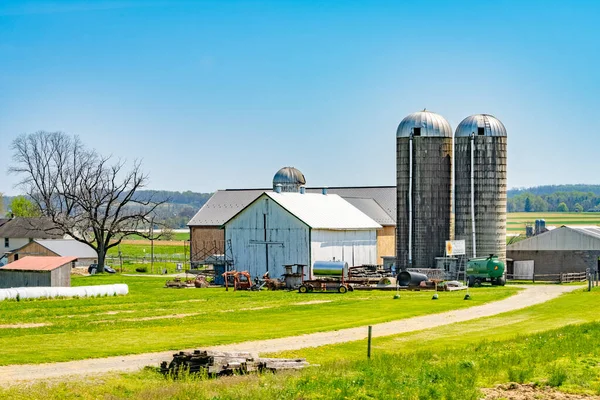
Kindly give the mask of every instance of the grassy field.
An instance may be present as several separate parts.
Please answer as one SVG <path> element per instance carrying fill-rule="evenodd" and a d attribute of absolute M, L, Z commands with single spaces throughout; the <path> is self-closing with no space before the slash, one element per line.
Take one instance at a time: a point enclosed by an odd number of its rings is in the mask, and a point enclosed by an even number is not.
<path fill-rule="evenodd" d="M 472 301 L 464 302 L 462 292 L 444 293 L 442 300 L 431 302 L 431 292 L 414 292 L 402 294 L 402 301 L 393 300 L 393 292 L 354 292 L 343 295 L 316 293 L 302 295 L 296 292 L 268 292 L 226 291 L 222 288 L 208 289 L 163 289 L 165 279 L 148 277 L 105 276 L 73 277 L 73 286 L 127 282 L 131 293 L 126 296 L 96 298 L 17 301 L 3 301 L 0 305 L 0 365 L 49 362 L 187 348 L 280 337 L 359 326 L 472 306 L 503 298 L 515 293 L 519 289 L 512 287 L 494 287 L 478 289 Z M 320 304 L 301 304 L 318 299 Z"/>
<path fill-rule="evenodd" d="M 521 212 L 517 213 L 507 213 L 507 234 L 513 234 L 518 233 L 525 234 L 525 224 L 528 223 L 534 224 L 536 219 L 544 219 L 547 226 L 578 225 L 600 225 L 600 213 L 585 213 L 587 212 L 580 213 L 570 212 L 566 213 L 552 212 L 544 212 L 540 213 L 534 212 Z"/>
<path fill-rule="evenodd" d="M 182 241 L 178 244 L 161 245 L 159 240 L 154 242 L 154 262 L 150 263 L 152 251 L 150 242 L 140 240 L 140 244 L 128 243 L 122 244 L 109 250 L 107 254 L 107 264 L 120 270 L 121 268 L 121 258 L 119 258 L 119 250 L 123 261 L 122 268 L 124 272 L 135 272 L 135 268 L 146 267 L 148 273 L 158 273 L 166 269 L 170 273 L 176 272 L 177 263 L 183 263 L 184 269 L 189 268 L 189 264 L 185 264 L 189 259 L 189 245 Z"/>
<path fill-rule="evenodd" d="M 165 398 L 180 399 L 359 399 L 480 399 L 482 388 L 506 382 L 533 383 L 540 387 L 546 386 L 571 393 L 600 394 L 600 331 L 600 316 L 590 305 L 600 302 L 600 291 L 596 288 L 590 293 L 579 291 L 564 295 L 547 303 L 502 315 L 450 325 L 426 331 L 373 339 L 373 359 L 366 360 L 366 342 L 362 341 L 278 354 L 282 356 L 302 356 L 318 366 L 295 373 L 257 376 L 239 376 L 215 380 L 187 377 L 168 380 L 152 370 L 62 383 L 50 388 L 45 384 L 28 385 L 0 391 L 0 397 L 15 399 L 73 399 L 120 398 L 152 400 Z"/>

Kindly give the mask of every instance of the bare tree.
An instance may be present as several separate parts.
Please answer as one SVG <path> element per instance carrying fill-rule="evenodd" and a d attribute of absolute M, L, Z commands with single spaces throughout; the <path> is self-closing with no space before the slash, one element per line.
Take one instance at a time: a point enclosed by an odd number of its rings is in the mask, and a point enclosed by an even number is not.
<path fill-rule="evenodd" d="M 111 158 L 98 155 L 94 150 L 86 149 L 77 136 L 71 136 L 61 132 L 41 132 L 23 135 L 15 139 L 12 144 L 14 162 L 9 171 L 22 177 L 19 184 L 45 216 L 49 217 L 59 230 L 79 241 L 87 244 L 96 250 L 98 255 L 98 271 L 103 272 L 107 250 L 120 244 L 123 238 L 135 234 L 148 238 L 150 234 L 145 232 L 152 216 L 157 207 L 165 201 L 155 202 L 152 198 L 141 200 L 135 196 L 136 192 L 147 184 L 148 176 L 141 171 L 140 161 L 135 161 L 131 170 L 125 171 L 125 162 L 121 160 L 112 163 Z"/>

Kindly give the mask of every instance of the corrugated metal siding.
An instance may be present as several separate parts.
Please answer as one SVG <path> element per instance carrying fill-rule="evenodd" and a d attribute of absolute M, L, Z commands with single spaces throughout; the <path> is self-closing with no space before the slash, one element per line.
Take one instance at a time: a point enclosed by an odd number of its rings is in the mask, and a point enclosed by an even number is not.
<path fill-rule="evenodd" d="M 341 260 L 347 262 L 349 266 L 377 263 L 377 237 L 376 230 L 362 230 L 358 231 L 352 230 L 341 231 L 321 230 L 312 230 L 311 235 L 311 262 L 320 261 Z"/>
<path fill-rule="evenodd" d="M 264 214 L 268 215 L 266 229 L 268 242 L 283 242 L 283 245 L 269 245 L 269 256 L 268 265 L 271 278 L 279 278 L 284 272 L 283 264 L 309 264 L 309 228 L 271 199 L 261 199 L 253 204 L 225 225 L 225 238 L 231 240 L 234 263 L 234 267 L 238 270 L 248 270 L 253 277 L 262 276 L 266 271 L 267 266 L 265 244 L 252 244 L 251 241 L 264 241 L 265 228 L 264 223 Z"/>
<path fill-rule="evenodd" d="M 586 234 L 584 230 L 578 229 L 574 229 L 564 226 L 539 235 L 526 239 L 508 246 L 507 251 L 537 251 L 582 250 L 600 250 L 600 238 L 592 235 Z"/>

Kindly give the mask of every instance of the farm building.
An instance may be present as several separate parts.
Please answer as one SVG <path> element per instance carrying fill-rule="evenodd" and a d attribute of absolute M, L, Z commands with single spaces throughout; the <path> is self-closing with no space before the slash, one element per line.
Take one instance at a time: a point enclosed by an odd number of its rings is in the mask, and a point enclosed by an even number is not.
<path fill-rule="evenodd" d="M 4 254 L 20 248 L 27 244 L 35 239 L 63 239 L 62 233 L 57 230 L 49 219 L 41 217 L 29 218 L 16 217 L 6 221 L 0 225 L 0 244 L 2 251 L 0 251 L 0 259 L 2 259 Z"/>
<path fill-rule="evenodd" d="M 77 259 L 76 257 L 28 256 L 0 268 L 0 288 L 25 287 L 69 287 L 71 284 L 71 270 Z"/>
<path fill-rule="evenodd" d="M 248 270 L 252 276 L 261 276 L 268 271 L 271 277 L 280 277 L 284 272 L 284 265 L 297 264 L 309 266 L 316 261 L 327 260 L 344 260 L 350 265 L 373 264 L 377 261 L 377 231 L 382 226 L 340 196 L 333 194 L 295 193 L 286 192 L 282 193 L 268 191 L 263 193 L 224 224 L 225 239 L 231 242 L 231 250 L 234 267 L 238 270 Z"/>
<path fill-rule="evenodd" d="M 271 190 L 270 188 L 262 189 L 230 189 L 217 191 L 189 222 L 188 226 L 190 230 L 190 247 L 191 261 L 199 265 L 206 259 L 216 254 L 223 254 L 225 250 L 225 236 L 222 228 L 223 224 L 265 192 Z M 382 265 L 382 256 L 395 256 L 396 226 L 396 186 L 372 186 L 370 187 L 331 187 L 326 189 L 329 194 L 338 194 L 383 227 L 377 231 L 377 250 L 378 256 L 377 263 Z M 273 182 L 273 191 L 279 184 L 283 192 L 291 190 L 298 192 L 305 181 L 304 176 L 300 172 L 290 171 L 290 167 L 285 167 L 276 173 Z M 304 189 L 306 193 L 321 193 L 324 188 L 320 187 Z M 286 177 L 293 181 L 283 186 Z"/>
<path fill-rule="evenodd" d="M 562 227 L 554 229 L 507 246 L 507 258 L 516 262 L 534 260 L 534 274 L 553 274 L 573 272 L 584 272 L 588 268 L 595 269 L 599 267 L 600 249 L 600 226 L 563 226 Z"/>
<path fill-rule="evenodd" d="M 78 258 L 75 266 L 88 266 L 93 263 L 96 263 L 98 257 L 96 251 L 88 245 L 72 239 L 63 239 L 41 240 L 37 239 L 8 254 L 8 262 L 10 263 L 26 256 L 43 256 L 74 257 Z"/>

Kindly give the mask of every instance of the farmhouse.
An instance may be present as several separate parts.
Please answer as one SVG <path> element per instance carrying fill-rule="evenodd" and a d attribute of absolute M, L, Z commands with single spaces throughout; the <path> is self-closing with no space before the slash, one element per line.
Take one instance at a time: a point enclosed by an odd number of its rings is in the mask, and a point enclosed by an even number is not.
<path fill-rule="evenodd" d="M 235 269 L 248 270 L 252 276 L 261 276 L 268 271 L 271 277 L 280 277 L 284 272 L 284 265 L 297 264 L 309 266 L 315 261 L 326 260 L 344 260 L 350 265 L 373 264 L 377 262 L 377 230 L 382 226 L 338 195 L 332 194 L 264 192 L 224 224 L 225 239 L 231 243 L 231 252 Z"/>
<path fill-rule="evenodd" d="M 217 254 L 225 254 L 225 237 L 222 225 L 265 192 L 275 190 L 280 187 L 283 192 L 289 192 L 298 193 L 305 182 L 304 176 L 297 170 L 291 167 L 285 167 L 276 173 L 273 179 L 273 187 L 261 189 L 230 189 L 217 191 L 189 222 L 188 226 L 190 230 L 190 251 L 192 263 L 200 264 Z M 338 194 L 383 227 L 377 231 L 377 263 L 381 265 L 383 256 L 395 256 L 396 198 L 396 186 L 372 186 L 370 187 L 331 187 L 326 189 L 328 194 Z M 326 188 L 318 187 L 312 188 L 303 188 L 307 194 L 320 193 Z"/>
<path fill-rule="evenodd" d="M 88 266 L 93 263 L 96 263 L 98 257 L 96 251 L 88 245 L 72 239 L 60 239 L 42 240 L 36 239 L 20 248 L 13 251 L 8 254 L 8 262 L 10 263 L 26 256 L 43 256 L 74 257 L 78 258 L 75 266 Z"/>
<path fill-rule="evenodd" d="M 35 239 L 60 239 L 64 237 L 54 226 L 50 220 L 42 217 L 30 218 L 15 217 L 3 223 L 0 227 L 0 244 L 1 248 L 0 257 L 4 254 L 20 248 L 27 244 Z"/>
<path fill-rule="evenodd" d="M 74 257 L 44 257 L 28 256 L 0 268 L 0 288 L 25 287 L 69 287 L 71 284 L 71 269 L 77 259 Z"/>
<path fill-rule="evenodd" d="M 507 258 L 517 261 L 534 260 L 534 274 L 554 274 L 572 272 L 584 272 L 588 268 L 595 269 L 599 267 L 600 247 L 600 226 L 562 226 L 507 246 Z"/>

